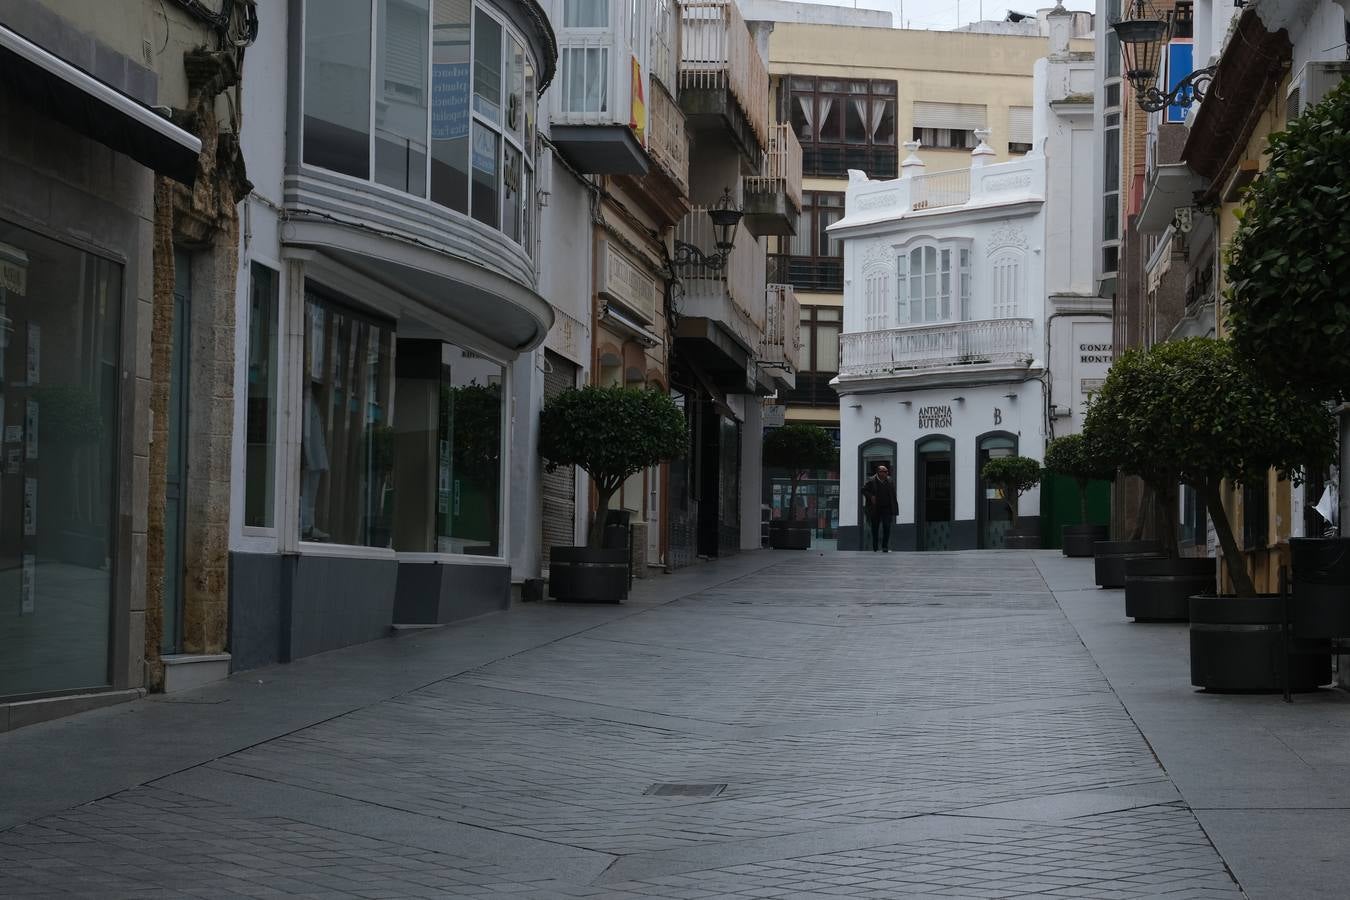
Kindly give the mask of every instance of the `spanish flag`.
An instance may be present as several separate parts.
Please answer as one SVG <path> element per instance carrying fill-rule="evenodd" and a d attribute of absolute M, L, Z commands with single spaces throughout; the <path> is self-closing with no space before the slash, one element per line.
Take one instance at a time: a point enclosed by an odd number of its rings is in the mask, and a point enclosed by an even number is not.
<path fill-rule="evenodd" d="M 630 127 L 634 132 L 639 142 L 645 146 L 645 133 L 647 121 L 647 114 L 639 61 L 633 55 L 632 60 L 632 86 L 631 95 L 632 99 Z"/>

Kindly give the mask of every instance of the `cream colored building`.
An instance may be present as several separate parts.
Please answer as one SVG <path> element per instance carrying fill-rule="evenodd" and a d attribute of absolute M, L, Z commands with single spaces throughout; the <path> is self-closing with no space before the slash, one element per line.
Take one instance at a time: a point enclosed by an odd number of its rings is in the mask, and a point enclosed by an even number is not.
<path fill-rule="evenodd" d="M 968 168 L 977 129 L 989 129 L 994 163 L 1015 159 L 1032 150 L 1033 69 L 1045 52 L 1043 35 L 921 31 L 878 27 L 873 19 L 859 19 L 857 24 L 804 24 L 785 13 L 792 4 L 781 4 L 784 14 L 759 26 L 768 39 L 773 108 L 779 120 L 792 123 L 803 152 L 803 208 L 795 238 L 782 238 L 770 250 L 770 281 L 791 285 L 801 306 L 801 358 L 794 391 L 779 392 L 775 406 L 766 411 L 766 423 L 799 421 L 820 424 L 838 435 L 838 397 L 828 383 L 838 373 L 844 285 L 843 243 L 826 235 L 825 229 L 843 216 L 848 169 L 859 169 L 875 180 L 898 177 L 904 142 L 919 139 L 928 173 Z M 837 472 L 823 473 L 805 488 L 806 513 L 816 526 L 816 539 L 833 540 L 838 527 L 839 483 Z M 778 518 L 787 483 L 766 472 L 764 501 Z M 773 15 L 773 4 L 760 2 L 749 17 Z M 1091 38 L 1074 39 L 1073 51 L 1092 52 Z M 834 20 L 844 23 L 850 10 L 841 10 Z M 1078 32 L 1087 20 L 1074 17 Z"/>

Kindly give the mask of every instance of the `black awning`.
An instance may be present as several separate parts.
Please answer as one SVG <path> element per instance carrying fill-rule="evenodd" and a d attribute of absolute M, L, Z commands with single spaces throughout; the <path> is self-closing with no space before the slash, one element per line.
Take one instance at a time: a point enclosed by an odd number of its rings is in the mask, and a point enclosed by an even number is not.
<path fill-rule="evenodd" d="M 194 135 L 176 126 L 149 107 L 37 45 L 7 27 L 0 25 L 0 80 L 30 105 L 82 134 L 132 158 L 148 168 L 189 185 L 195 180 L 201 143 Z"/>

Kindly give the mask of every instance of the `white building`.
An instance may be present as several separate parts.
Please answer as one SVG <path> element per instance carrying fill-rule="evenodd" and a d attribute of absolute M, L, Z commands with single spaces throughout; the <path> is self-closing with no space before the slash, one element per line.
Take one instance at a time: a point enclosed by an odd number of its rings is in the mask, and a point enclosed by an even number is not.
<path fill-rule="evenodd" d="M 841 550 L 868 546 L 858 506 L 860 485 L 881 462 L 890 465 L 900 493 L 900 515 L 891 546 L 901 549 L 961 549 L 1002 546 L 1008 524 L 1005 504 L 978 477 L 985 460 L 1015 454 L 1041 459 L 1047 439 L 1078 429 L 1091 392 L 1110 366 L 1109 303 L 1096 299 L 1093 276 L 1092 55 L 1069 51 L 1073 17 L 1060 7 L 1050 15 L 1050 57 L 1036 63 L 1032 152 L 1012 162 L 989 164 L 993 152 L 982 140 L 967 169 L 926 175 L 914 143 L 898 180 L 870 181 L 855 173 L 846 194 L 845 217 L 829 230 L 845 242 L 844 328 L 839 376 L 833 383 L 841 397 Z M 1022 525 L 1039 523 L 1040 492 L 1034 489 L 1021 499 Z"/>

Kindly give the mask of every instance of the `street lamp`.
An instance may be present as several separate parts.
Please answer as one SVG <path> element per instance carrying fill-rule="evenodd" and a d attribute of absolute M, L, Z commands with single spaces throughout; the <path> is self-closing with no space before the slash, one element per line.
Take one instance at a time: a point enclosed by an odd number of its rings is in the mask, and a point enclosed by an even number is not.
<path fill-rule="evenodd" d="M 680 265 L 696 265 L 718 270 L 724 267 L 734 244 L 736 230 L 743 216 L 743 211 L 738 207 L 731 193 L 731 188 L 727 187 L 719 200 L 707 213 L 715 229 L 715 245 L 718 252 L 709 254 L 705 253 L 698 247 L 681 241 L 676 241 L 675 264 Z"/>
<path fill-rule="evenodd" d="M 1111 24 L 1119 40 L 1124 64 L 1124 75 L 1134 88 L 1137 105 L 1146 112 L 1156 112 L 1171 106 L 1188 107 L 1197 100 L 1203 100 L 1207 89 L 1214 76 L 1215 67 L 1211 66 L 1194 70 L 1168 92 L 1161 91 L 1157 85 L 1161 56 L 1172 34 L 1172 10 L 1161 11 L 1147 7 L 1144 0 L 1134 0 L 1127 6 L 1125 17 Z"/>

